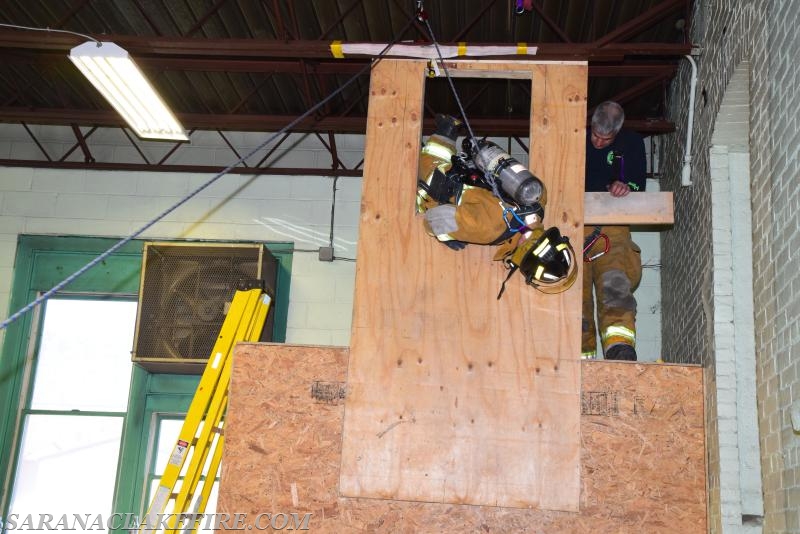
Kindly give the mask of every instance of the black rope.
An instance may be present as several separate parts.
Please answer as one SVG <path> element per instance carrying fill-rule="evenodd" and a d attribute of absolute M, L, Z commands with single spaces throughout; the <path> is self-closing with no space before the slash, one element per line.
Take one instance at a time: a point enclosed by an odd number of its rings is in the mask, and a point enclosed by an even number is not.
<path fill-rule="evenodd" d="M 473 154 L 477 154 L 479 150 L 479 145 L 470 124 L 460 98 L 450 75 L 449 70 L 446 65 L 437 41 L 427 17 L 421 17 L 426 26 L 438 55 L 440 63 L 445 73 L 445 75 L 454 97 L 468 133 L 468 137 L 472 146 Z M 489 172 L 483 172 L 487 182 L 491 186 L 493 195 L 502 201 L 502 197 L 494 178 Z M 417 2 L 421 9 L 422 2 Z"/>

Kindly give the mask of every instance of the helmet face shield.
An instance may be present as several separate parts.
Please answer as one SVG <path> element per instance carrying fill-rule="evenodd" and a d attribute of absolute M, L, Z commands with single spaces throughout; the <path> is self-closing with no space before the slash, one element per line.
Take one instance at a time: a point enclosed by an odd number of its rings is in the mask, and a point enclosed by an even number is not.
<path fill-rule="evenodd" d="M 557 227 L 552 227 L 547 230 L 535 229 L 533 233 L 511 256 L 510 263 L 518 268 L 525 279 L 526 283 L 546 293 L 560 293 L 571 287 L 577 277 L 577 268 L 574 252 L 567 238 L 561 235 Z"/>

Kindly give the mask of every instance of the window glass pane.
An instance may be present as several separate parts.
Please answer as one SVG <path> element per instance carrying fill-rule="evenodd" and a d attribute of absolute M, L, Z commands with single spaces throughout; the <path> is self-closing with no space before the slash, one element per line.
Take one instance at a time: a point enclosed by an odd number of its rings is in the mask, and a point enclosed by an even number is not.
<path fill-rule="evenodd" d="M 155 462 L 152 466 L 154 476 L 159 476 L 163 473 L 171 456 L 181 429 L 183 425 L 184 419 L 160 418 L 158 424 L 158 440 L 155 458 Z M 187 458 L 181 470 L 180 477 L 184 476 L 187 470 L 189 462 Z"/>
<path fill-rule="evenodd" d="M 47 303 L 37 364 L 31 409 L 118 411 L 126 411 L 132 363 L 130 355 L 135 327 L 137 303 L 130 301 L 50 299 Z"/>
<path fill-rule="evenodd" d="M 123 417 L 88 417 L 64 415 L 28 415 L 26 422 L 11 507 L 11 513 L 22 515 L 47 513 L 55 515 L 80 513 L 85 514 L 109 514 L 111 510 L 123 422 Z"/>
<path fill-rule="evenodd" d="M 174 446 L 185 419 L 176 419 L 171 417 L 163 416 L 158 418 L 158 437 L 155 454 L 155 463 L 152 467 L 154 476 L 150 479 L 148 499 L 144 508 L 149 508 L 158 486 L 162 474 L 173 451 Z M 216 510 L 219 484 L 218 472 L 209 495 L 209 500 L 205 508 L 205 514 L 214 514 Z M 191 453 L 184 464 L 180 478 L 173 488 L 173 493 L 179 492 L 191 458 Z M 207 521 L 203 519 L 197 532 L 213 533 L 213 517 Z M 174 500 L 171 499 L 165 509 L 164 514 L 174 513 Z M 191 512 L 196 504 L 196 500 L 202 486 L 198 485 L 195 498 L 186 512 Z M 208 458 L 202 474 L 207 474 L 207 467 L 210 460 Z"/>
<path fill-rule="evenodd" d="M 185 419 L 173 419 L 163 418 L 159 420 L 159 431 L 155 463 L 150 467 L 153 469 L 152 473 L 157 476 L 161 475 L 166 467 L 168 462 L 172 455 L 179 435 Z M 194 449 L 191 449 L 186 458 L 179 476 L 184 477 L 191 462 Z M 210 454 L 207 458 L 202 470 L 202 476 L 207 475 L 210 462 Z M 212 452 L 220 433 L 214 432 L 211 434 L 212 444 Z M 198 437 L 204 428 L 201 424 L 195 437 Z"/>

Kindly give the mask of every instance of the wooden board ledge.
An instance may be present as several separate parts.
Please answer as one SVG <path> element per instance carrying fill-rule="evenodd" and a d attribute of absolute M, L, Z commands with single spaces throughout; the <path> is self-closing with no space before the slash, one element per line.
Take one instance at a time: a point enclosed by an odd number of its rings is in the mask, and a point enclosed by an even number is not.
<path fill-rule="evenodd" d="M 633 224 L 642 225 L 674 225 L 673 192 L 647 192 L 631 193 L 623 197 L 612 197 L 609 193 L 595 192 L 586 192 L 585 196 L 584 217 L 584 225 L 629 225 Z"/>

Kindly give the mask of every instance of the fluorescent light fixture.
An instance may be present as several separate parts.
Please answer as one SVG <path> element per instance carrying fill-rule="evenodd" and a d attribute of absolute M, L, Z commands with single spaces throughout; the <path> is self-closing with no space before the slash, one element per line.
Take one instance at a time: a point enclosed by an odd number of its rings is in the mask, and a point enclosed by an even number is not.
<path fill-rule="evenodd" d="M 124 49 L 111 42 L 98 42 L 90 41 L 71 49 L 69 58 L 141 138 L 153 139 L 187 141 L 188 137 L 180 124 Z"/>

